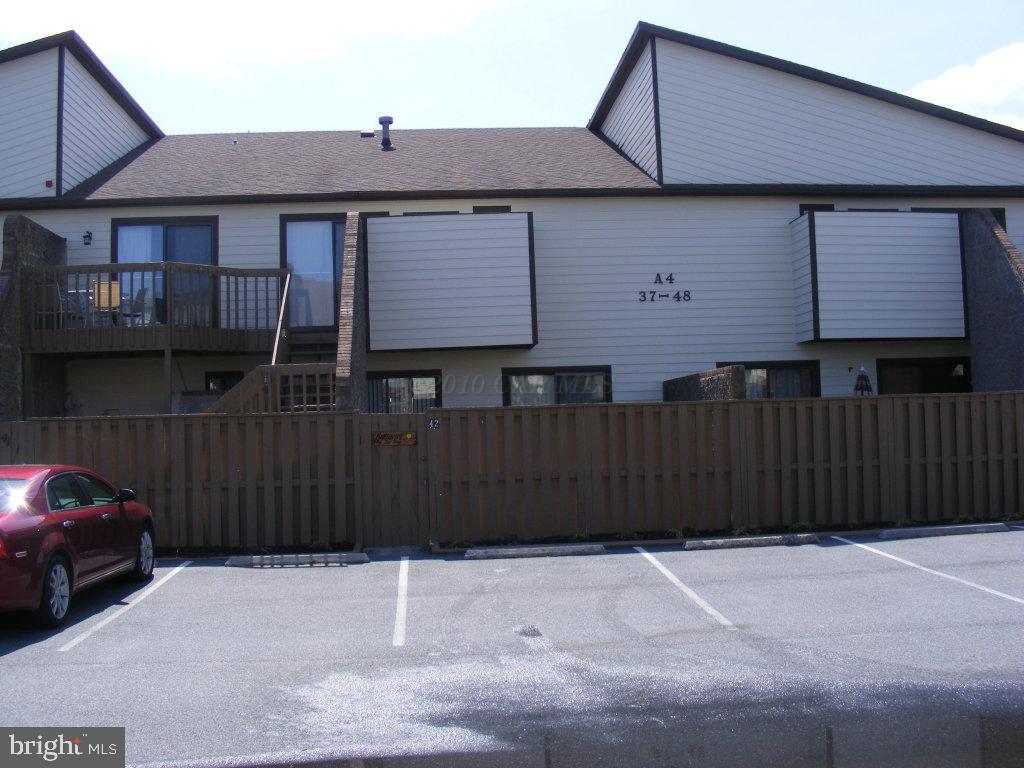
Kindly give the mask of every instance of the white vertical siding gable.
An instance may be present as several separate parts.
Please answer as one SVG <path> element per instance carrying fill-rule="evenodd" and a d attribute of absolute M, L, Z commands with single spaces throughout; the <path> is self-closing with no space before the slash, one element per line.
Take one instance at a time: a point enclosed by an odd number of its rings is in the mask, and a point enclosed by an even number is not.
<path fill-rule="evenodd" d="M 0 198 L 35 197 L 51 197 L 56 195 L 57 101 L 58 51 L 54 48 L 0 64 L 0 179 Z M 49 180 L 53 185 L 47 188 L 45 183 Z"/>
<path fill-rule="evenodd" d="M 599 129 L 602 134 L 651 177 L 657 179 L 658 167 L 655 114 L 655 96 L 654 89 L 652 40 L 645 47 Z"/>
<path fill-rule="evenodd" d="M 659 39 L 656 59 L 664 183 L 726 184 L 765 183 L 935 185 L 1018 185 L 1024 177 L 1024 144 L 841 88 L 669 40 Z"/>
<path fill-rule="evenodd" d="M 63 177 L 63 191 L 70 190 L 146 141 L 150 137 L 93 77 L 71 52 L 67 51 L 65 57 L 64 88 Z"/>

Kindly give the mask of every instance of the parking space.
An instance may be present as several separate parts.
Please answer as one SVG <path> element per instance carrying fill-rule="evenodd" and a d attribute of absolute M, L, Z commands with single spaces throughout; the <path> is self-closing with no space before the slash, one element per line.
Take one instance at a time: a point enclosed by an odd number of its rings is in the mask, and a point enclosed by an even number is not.
<path fill-rule="evenodd" d="M 567 756 L 619 755 L 640 736 L 650 749 L 704 755 L 683 765 L 729 765 L 726 739 L 738 721 L 764 755 L 787 754 L 791 765 L 820 765 L 827 740 L 834 756 L 844 749 L 915 749 L 936 764 L 981 764 L 981 753 L 1024 724 L 1024 530 L 1000 534 L 892 541 L 863 537 L 825 538 L 816 546 L 685 552 L 677 547 L 618 548 L 597 556 L 468 561 L 456 556 L 384 552 L 364 566 L 234 569 L 217 560 L 160 562 L 152 585 L 109 584 L 82 595 L 67 626 L 54 634 L 38 633 L 22 618 L 0 628 L 0 676 L 17 696 L 0 699 L 0 720 L 9 725 L 128 724 L 129 763 L 260 754 L 318 756 L 489 755 L 502 764 L 573 764 Z M 896 722 L 908 724 L 903 740 L 879 741 L 879 734 Z M 197 728 L 196 712 L 217 714 Z M 64 691 L 59 708 L 52 707 L 54 690 Z"/>

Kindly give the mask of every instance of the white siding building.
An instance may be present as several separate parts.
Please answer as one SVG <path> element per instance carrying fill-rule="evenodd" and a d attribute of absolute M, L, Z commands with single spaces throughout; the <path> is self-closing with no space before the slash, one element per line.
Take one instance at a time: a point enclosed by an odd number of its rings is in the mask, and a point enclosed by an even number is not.
<path fill-rule="evenodd" d="M 25 354 L 62 354 L 67 413 L 140 413 L 207 402 L 259 365 L 335 360 L 339 322 L 345 323 L 344 258 L 365 259 L 364 344 L 372 410 L 468 405 L 661 400 L 663 381 L 729 364 L 748 365 L 748 397 L 851 395 L 860 368 L 883 393 L 937 387 L 959 392 L 970 387 L 970 345 L 961 215 L 968 209 L 991 209 L 1014 241 L 1024 239 L 1024 133 L 775 59 L 641 23 L 587 128 L 393 131 L 394 152 L 355 131 L 163 137 L 132 101 L 105 78 L 76 37 L 0 54 L 0 94 L 31 106 L 55 100 L 61 58 L 62 107 L 32 163 L 0 178 L 2 214 L 21 214 L 67 240 L 66 264 L 82 268 L 79 284 L 43 282 L 34 337 Z M 58 334 L 96 321 L 153 339 L 128 348 L 62 347 Z M 291 272 L 283 343 L 272 345 L 280 299 L 265 286 Z M 115 386 L 104 373 L 118 354 L 133 373 Z M 64 183 L 44 188 L 46 172 L 56 181 L 58 130 Z M 344 229 L 348 212 L 364 214 L 359 234 Z M 243 338 L 233 331 L 258 327 L 267 334 Z M 119 307 L 103 305 L 110 291 L 121 293 Z M 344 243 L 358 234 L 359 249 L 345 251 Z M 12 121 L 27 107 L 0 112 Z M 60 328 L 48 325 L 58 305 Z M 167 271 L 147 279 L 154 263 Z"/>

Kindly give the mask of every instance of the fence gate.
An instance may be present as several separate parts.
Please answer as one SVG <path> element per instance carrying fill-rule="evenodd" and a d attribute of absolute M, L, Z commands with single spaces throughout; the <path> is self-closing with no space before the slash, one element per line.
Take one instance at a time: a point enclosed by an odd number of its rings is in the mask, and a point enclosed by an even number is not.
<path fill-rule="evenodd" d="M 424 435 L 424 417 L 419 414 L 366 414 L 357 416 L 359 449 L 356 456 L 358 462 L 366 462 L 368 466 L 356 467 L 356 476 L 361 479 L 358 486 L 361 497 L 362 540 L 363 546 L 377 546 L 425 544 L 428 538 L 427 442 Z"/>

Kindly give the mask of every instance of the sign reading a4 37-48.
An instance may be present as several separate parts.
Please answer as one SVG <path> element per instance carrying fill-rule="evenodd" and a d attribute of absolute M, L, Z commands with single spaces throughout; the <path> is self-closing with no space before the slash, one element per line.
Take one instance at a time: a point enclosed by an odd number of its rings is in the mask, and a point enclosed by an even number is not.
<path fill-rule="evenodd" d="M 677 289 L 676 280 L 672 271 L 665 274 L 658 272 L 651 283 L 657 288 L 638 291 L 638 301 L 644 303 L 655 303 L 661 301 L 690 302 L 692 297 L 690 290 Z"/>

